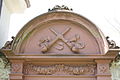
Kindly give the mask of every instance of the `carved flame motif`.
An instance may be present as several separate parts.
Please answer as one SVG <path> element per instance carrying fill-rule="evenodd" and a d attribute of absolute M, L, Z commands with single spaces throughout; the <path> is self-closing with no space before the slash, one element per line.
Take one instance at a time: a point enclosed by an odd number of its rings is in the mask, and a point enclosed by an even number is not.
<path fill-rule="evenodd" d="M 70 48 L 72 52 L 77 52 L 75 53 L 79 52 L 79 49 L 81 49 L 85 47 L 85 45 L 83 43 L 79 42 L 80 36 L 79 35 L 75 35 L 75 37 L 71 38 L 73 39 L 68 40 L 64 38 L 64 35 L 69 31 L 70 31 L 71 28 L 67 28 L 64 32 L 60 33 L 57 33 L 54 29 L 50 28 L 50 31 L 54 33 L 56 36 L 56 38 L 52 40 L 49 39 L 51 38 L 44 39 L 40 41 L 40 44 L 41 50 L 43 53 L 48 51 L 48 50 L 57 40 L 61 40 Z M 63 50 L 64 46 L 63 48 L 63 44 L 60 49 L 61 50 Z M 60 43 L 60 45 L 61 45 L 61 44 Z M 58 49 L 58 48 L 57 47 L 57 49 Z"/>
<path fill-rule="evenodd" d="M 95 74 L 95 71 L 96 65 L 92 64 L 82 64 L 74 66 L 72 65 L 57 64 L 51 65 L 46 66 L 48 65 L 44 66 L 42 65 L 28 64 L 27 64 L 24 69 L 24 73 L 27 74 L 31 74 L 46 75 L 56 75 L 54 74 L 58 75 L 56 74 L 63 75 L 63 74 L 70 75 L 75 75 L 90 74 Z"/>
<path fill-rule="evenodd" d="M 73 9 L 71 7 L 71 9 L 64 5 L 61 6 L 57 5 L 52 8 L 54 9 L 48 9 L 48 11 L 54 11 L 61 10 L 65 10 L 72 11 Z"/>

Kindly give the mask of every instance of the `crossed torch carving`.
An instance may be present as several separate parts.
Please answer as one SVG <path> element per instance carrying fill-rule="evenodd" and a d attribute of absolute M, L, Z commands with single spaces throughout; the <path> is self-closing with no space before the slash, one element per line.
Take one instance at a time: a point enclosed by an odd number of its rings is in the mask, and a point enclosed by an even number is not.
<path fill-rule="evenodd" d="M 40 44 L 41 48 L 41 50 L 43 53 L 48 51 L 48 50 L 57 40 L 61 40 L 70 48 L 72 52 L 77 52 L 75 53 L 79 52 L 79 49 L 81 49 L 85 47 L 85 45 L 81 43 L 79 43 L 75 41 L 71 41 L 64 38 L 64 35 L 72 28 L 67 28 L 64 32 L 60 33 L 57 33 L 54 29 L 50 28 L 50 32 L 51 30 L 56 36 L 56 38 L 55 39 L 51 41 L 48 39 L 44 41 Z"/>

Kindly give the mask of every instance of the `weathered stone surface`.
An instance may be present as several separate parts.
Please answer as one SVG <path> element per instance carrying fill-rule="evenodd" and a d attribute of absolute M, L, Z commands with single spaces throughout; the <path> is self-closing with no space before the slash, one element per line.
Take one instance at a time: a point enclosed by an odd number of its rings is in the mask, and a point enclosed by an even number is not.
<path fill-rule="evenodd" d="M 4 48 L 1 50 L 7 57 L 10 60 L 12 69 L 11 70 L 10 76 L 10 80 L 111 80 L 110 67 L 111 62 L 113 61 L 118 54 L 120 50 L 120 49 L 112 48 L 110 50 L 110 48 L 106 39 L 100 30 L 91 22 L 85 18 L 84 17 L 72 12 L 64 11 L 60 11 L 56 10 L 58 11 L 51 11 L 35 18 L 26 24 L 19 32 L 12 42 L 12 44 L 10 41 L 10 48 Z"/>

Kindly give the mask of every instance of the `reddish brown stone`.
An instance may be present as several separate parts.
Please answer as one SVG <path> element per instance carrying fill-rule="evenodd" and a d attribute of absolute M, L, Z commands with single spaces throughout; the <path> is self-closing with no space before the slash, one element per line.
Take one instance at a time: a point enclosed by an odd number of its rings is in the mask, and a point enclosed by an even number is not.
<path fill-rule="evenodd" d="M 10 76 L 10 80 L 111 80 L 111 75 L 109 69 L 109 65 L 116 56 L 120 50 L 118 49 L 109 49 L 106 39 L 100 30 L 91 22 L 85 18 L 77 14 L 70 12 L 60 11 L 56 11 L 54 12 L 49 12 L 39 16 L 27 23 L 19 32 L 13 41 L 13 42 L 10 49 L 2 49 L 2 50 L 8 58 L 10 61 L 12 65 L 12 70 Z"/>

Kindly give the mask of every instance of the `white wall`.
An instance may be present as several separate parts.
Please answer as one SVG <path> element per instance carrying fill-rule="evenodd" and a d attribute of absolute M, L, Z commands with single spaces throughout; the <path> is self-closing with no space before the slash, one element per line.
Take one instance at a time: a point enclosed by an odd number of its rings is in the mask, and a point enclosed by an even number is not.
<path fill-rule="evenodd" d="M 113 63 L 110 69 L 111 69 L 112 79 L 113 80 L 120 80 L 120 61 L 116 63 Z"/>
<path fill-rule="evenodd" d="M 119 6 L 120 0 L 76 0 L 78 1 L 72 0 L 36 0 L 38 1 L 34 0 L 30 0 L 31 5 L 32 6 L 23 13 L 25 14 L 13 14 L 11 17 L 10 27 L 9 40 L 11 40 L 11 36 L 15 36 L 22 27 L 28 22 L 35 17 L 44 13 L 48 11 L 49 7 L 50 9 L 52 8 L 56 5 L 65 5 L 69 7 L 69 8 L 73 8 L 73 12 L 77 13 L 81 15 L 82 15 L 90 20 L 101 29 L 105 36 L 110 36 L 110 41 L 111 39 L 115 41 L 118 46 L 120 46 L 120 4 Z M 14 22 L 16 19 L 16 25 Z"/>
<path fill-rule="evenodd" d="M 25 0 L 3 0 L 2 11 L 1 11 L 0 26 L 0 48 L 2 48 L 7 40 L 8 40 L 8 36 L 10 29 L 9 31 L 10 27 L 9 29 L 10 25 L 10 17 L 12 13 L 23 13 L 24 11 L 27 7 Z M 18 24 L 16 22 L 17 17 L 14 21 L 14 24 Z M 13 32 L 16 30 L 12 30 Z"/>
<path fill-rule="evenodd" d="M 1 12 L 0 25 L 0 48 L 3 47 L 3 46 L 7 40 L 8 38 L 9 27 L 10 19 L 10 13 L 3 0 L 2 12 Z"/>
<path fill-rule="evenodd" d="M 13 13 L 23 13 L 24 11 L 27 7 L 25 0 L 4 0 L 5 3 L 8 9 Z"/>

